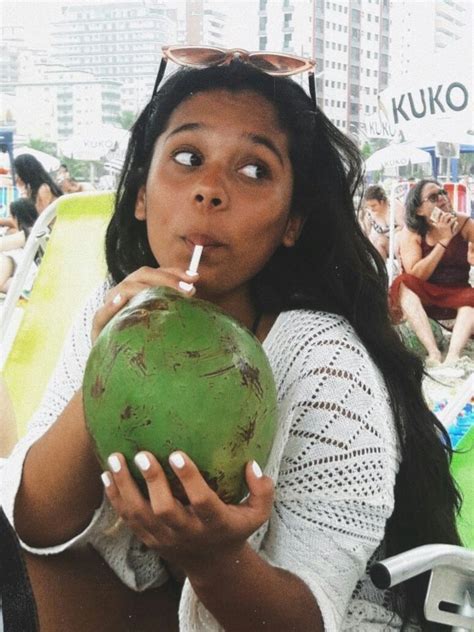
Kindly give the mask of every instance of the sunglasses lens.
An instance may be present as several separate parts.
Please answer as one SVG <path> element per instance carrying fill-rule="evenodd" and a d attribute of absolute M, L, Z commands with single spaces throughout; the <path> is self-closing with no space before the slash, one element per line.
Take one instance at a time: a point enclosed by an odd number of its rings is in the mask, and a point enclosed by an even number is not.
<path fill-rule="evenodd" d="M 168 56 L 176 63 L 187 66 L 205 67 L 220 64 L 225 60 L 226 56 L 225 52 L 204 47 L 197 47 L 193 48 L 187 47 L 173 47 L 173 49 L 167 51 Z"/>
<path fill-rule="evenodd" d="M 291 74 L 301 72 L 307 65 L 306 61 L 295 58 L 275 54 L 261 53 L 255 53 L 250 55 L 249 59 L 254 66 L 265 72 L 275 74 Z"/>

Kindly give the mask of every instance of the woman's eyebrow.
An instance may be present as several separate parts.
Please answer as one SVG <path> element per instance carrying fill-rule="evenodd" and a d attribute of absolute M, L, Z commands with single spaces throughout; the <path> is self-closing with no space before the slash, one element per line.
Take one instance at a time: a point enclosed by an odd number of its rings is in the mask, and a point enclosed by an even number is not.
<path fill-rule="evenodd" d="M 283 158 L 280 152 L 276 146 L 271 139 L 266 136 L 258 134 L 253 133 L 249 133 L 244 136 L 248 138 L 255 144 L 263 145 L 276 155 L 282 166 L 284 165 Z"/>
<path fill-rule="evenodd" d="M 198 123 L 186 123 L 182 125 L 173 130 L 167 135 L 167 139 L 175 135 L 184 131 L 187 131 L 199 129 L 203 128 L 202 124 Z"/>

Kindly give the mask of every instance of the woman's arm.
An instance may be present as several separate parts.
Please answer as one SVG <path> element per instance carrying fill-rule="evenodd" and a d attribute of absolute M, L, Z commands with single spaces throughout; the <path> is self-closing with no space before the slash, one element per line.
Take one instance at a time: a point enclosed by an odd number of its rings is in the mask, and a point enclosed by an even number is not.
<path fill-rule="evenodd" d="M 294 632 L 316 632 L 323 631 L 324 627 L 320 611 L 314 595 L 302 580 L 286 570 L 272 566 L 264 560 L 246 544 L 239 554 L 220 558 L 188 573 L 188 577 L 199 599 L 221 624 L 227 632 L 238 632 L 264 630 L 290 630 Z"/>
<path fill-rule="evenodd" d="M 16 226 L 15 222 L 12 217 L 6 217 L 4 218 L 0 218 L 0 227 L 16 228 Z"/>
<path fill-rule="evenodd" d="M 93 450 L 85 425 L 82 403 L 82 394 L 79 390 L 67 405 L 65 409 L 58 419 L 44 435 L 34 443 L 28 452 L 24 463 L 22 480 L 16 499 L 14 516 L 16 529 L 20 539 L 30 546 L 40 548 L 52 546 L 68 541 L 83 530 L 89 524 L 95 509 L 101 504 L 102 492 L 99 477 L 101 471 Z"/>
<path fill-rule="evenodd" d="M 23 248 L 26 240 L 24 231 L 19 231 L 0 237 L 0 252 L 6 252 L 10 250 L 16 249 Z"/>
<path fill-rule="evenodd" d="M 30 447 L 24 461 L 18 493 L 7 492 L 11 503 L 14 496 L 14 524 L 20 538 L 28 546 L 38 548 L 50 547 L 61 544 L 80 534 L 90 522 L 95 509 L 100 506 L 104 494 L 100 479 L 100 469 L 85 423 L 81 389 L 84 369 L 90 350 L 92 342 L 106 323 L 122 308 L 127 300 L 146 287 L 157 285 L 168 285 L 176 289 L 180 280 L 188 282 L 193 279 L 182 272 L 161 269 L 141 268 L 115 287 L 104 297 L 104 292 L 87 305 L 82 315 L 78 318 L 65 347 L 62 358 L 53 377 L 39 415 L 40 423 L 47 426 L 46 432 L 38 432 L 34 422 L 30 431 Z M 18 479 L 18 462 L 12 467 Z M 119 295 L 119 302 L 114 302 L 113 297 Z M 36 435 L 36 442 L 31 440 Z"/>
<path fill-rule="evenodd" d="M 415 276 L 425 282 L 431 276 L 444 255 L 446 248 L 452 237 L 445 237 L 439 240 L 437 244 L 426 257 L 422 257 L 421 238 L 418 234 L 411 231 L 405 227 L 400 234 L 400 256 L 404 271 Z"/>
<path fill-rule="evenodd" d="M 474 220 L 470 218 L 466 219 L 466 215 L 461 214 L 457 214 L 458 221 L 461 227 L 461 233 L 464 239 L 469 242 L 474 243 Z"/>

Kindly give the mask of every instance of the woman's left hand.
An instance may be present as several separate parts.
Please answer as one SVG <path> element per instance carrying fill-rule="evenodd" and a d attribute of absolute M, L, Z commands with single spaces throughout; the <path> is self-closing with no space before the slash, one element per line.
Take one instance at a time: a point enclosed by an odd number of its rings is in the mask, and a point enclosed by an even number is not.
<path fill-rule="evenodd" d="M 169 461 L 187 496 L 190 504 L 184 504 L 173 496 L 163 469 L 155 457 L 150 452 L 141 452 L 135 462 L 139 466 L 148 488 L 149 500 L 144 497 L 130 473 L 123 455 L 115 453 L 109 457 L 110 472 L 106 472 L 103 476 L 107 496 L 117 513 L 134 533 L 148 548 L 157 550 L 165 560 L 180 567 L 185 571 L 204 569 L 210 560 L 238 552 L 245 544 L 248 537 L 269 519 L 273 501 L 273 484 L 270 478 L 262 475 L 259 466 L 254 462 L 247 463 L 245 472 L 249 493 L 248 497 L 238 505 L 225 504 L 208 485 L 191 459 L 182 452 L 175 452 L 170 455 Z"/>

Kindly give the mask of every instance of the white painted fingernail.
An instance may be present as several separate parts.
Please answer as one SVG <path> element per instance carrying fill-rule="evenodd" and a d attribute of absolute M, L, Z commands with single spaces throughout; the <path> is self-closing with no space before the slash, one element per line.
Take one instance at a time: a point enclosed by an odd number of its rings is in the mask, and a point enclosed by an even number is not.
<path fill-rule="evenodd" d="M 146 471 L 150 468 L 151 464 L 149 459 L 147 455 L 141 452 L 135 455 L 134 459 L 135 463 L 142 471 Z"/>
<path fill-rule="evenodd" d="M 110 467 L 114 473 L 118 473 L 121 469 L 121 464 L 119 458 L 115 455 L 110 455 L 108 459 L 108 463 Z"/>
<path fill-rule="evenodd" d="M 170 463 L 179 469 L 183 468 L 185 464 L 185 461 L 183 457 L 180 453 L 175 452 L 170 455 L 169 458 Z"/>
<path fill-rule="evenodd" d="M 195 285 L 187 283 L 183 281 L 180 281 L 178 285 L 180 289 L 186 292 L 191 292 Z"/>
<path fill-rule="evenodd" d="M 261 478 L 263 475 L 263 473 L 259 465 L 256 461 L 253 461 L 252 464 L 252 469 L 254 474 L 257 478 Z"/>
<path fill-rule="evenodd" d="M 112 303 L 116 305 L 120 303 L 122 299 L 122 297 L 120 293 L 118 293 L 114 298 L 112 301 Z"/>
<path fill-rule="evenodd" d="M 101 477 L 103 484 L 106 488 L 110 486 L 112 482 L 110 476 L 107 472 L 103 472 L 101 475 Z"/>

